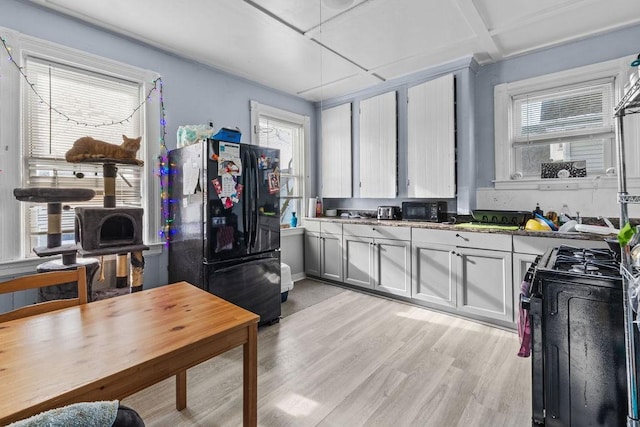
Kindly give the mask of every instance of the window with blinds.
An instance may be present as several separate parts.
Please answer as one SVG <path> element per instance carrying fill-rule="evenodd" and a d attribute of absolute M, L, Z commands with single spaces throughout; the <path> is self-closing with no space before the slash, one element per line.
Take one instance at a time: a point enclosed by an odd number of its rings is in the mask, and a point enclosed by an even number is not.
<path fill-rule="evenodd" d="M 521 173 L 523 177 L 540 177 L 541 164 L 556 161 L 586 161 L 588 173 L 603 173 L 610 162 L 612 155 L 614 132 L 612 119 L 614 86 L 614 79 L 603 79 L 569 86 L 513 96 L 512 147 L 515 151 L 515 159 L 516 171 Z"/>
<path fill-rule="evenodd" d="M 96 197 L 90 201 L 70 204 L 72 208 L 78 206 L 103 206 L 103 181 L 101 164 L 67 163 L 64 155 L 76 139 L 85 136 L 120 145 L 123 135 L 130 137 L 140 136 L 143 125 L 141 110 L 131 115 L 142 102 L 142 89 L 140 83 L 123 80 L 91 71 L 59 64 L 33 57 L 27 57 L 24 69 L 30 82 L 34 85 L 35 93 L 28 85 L 24 85 L 23 94 L 26 124 L 24 141 L 25 164 L 24 187 L 90 188 L 96 190 Z M 119 206 L 142 207 L 141 193 L 143 176 L 142 167 L 118 165 L 118 176 L 116 180 L 117 202 Z M 29 204 L 26 210 L 28 229 L 29 254 L 33 247 L 46 246 L 47 217 L 45 204 Z M 62 221 L 63 244 L 74 243 L 74 209 L 63 210 Z"/>
<path fill-rule="evenodd" d="M 278 120 L 267 116 L 259 116 L 259 146 L 280 149 L 280 164 L 281 168 L 280 185 L 281 224 L 288 224 L 294 211 L 300 215 L 302 204 L 302 167 L 301 148 L 303 137 L 303 130 L 301 125 Z"/>

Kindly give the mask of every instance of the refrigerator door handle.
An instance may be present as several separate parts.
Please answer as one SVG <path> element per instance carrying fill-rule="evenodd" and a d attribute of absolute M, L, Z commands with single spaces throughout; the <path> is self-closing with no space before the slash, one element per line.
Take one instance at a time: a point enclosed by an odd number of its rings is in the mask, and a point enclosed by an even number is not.
<path fill-rule="evenodd" d="M 244 241 L 248 251 L 250 250 L 251 222 L 251 204 L 246 202 L 242 204 L 243 228 Z M 249 193 L 251 185 L 250 175 L 251 165 L 249 152 L 245 152 L 242 159 L 245 168 L 243 182 L 244 180 L 244 189 L 250 200 L 250 193 Z"/>
<path fill-rule="evenodd" d="M 259 208 L 258 204 L 259 198 L 259 176 L 258 161 L 257 157 L 255 153 L 251 152 L 251 160 L 253 172 L 253 199 L 252 203 L 253 211 L 252 226 L 251 247 L 254 248 L 256 244 L 257 240 L 257 231 L 259 219 Z"/>

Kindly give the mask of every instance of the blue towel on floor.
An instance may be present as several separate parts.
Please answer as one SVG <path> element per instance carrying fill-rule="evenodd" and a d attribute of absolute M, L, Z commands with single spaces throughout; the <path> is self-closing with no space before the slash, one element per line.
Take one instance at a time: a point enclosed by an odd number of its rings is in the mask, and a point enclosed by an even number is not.
<path fill-rule="evenodd" d="M 83 402 L 62 407 L 43 412 L 26 419 L 11 424 L 7 427 L 111 427 L 116 419 L 119 403 L 117 399 L 113 401 Z"/>

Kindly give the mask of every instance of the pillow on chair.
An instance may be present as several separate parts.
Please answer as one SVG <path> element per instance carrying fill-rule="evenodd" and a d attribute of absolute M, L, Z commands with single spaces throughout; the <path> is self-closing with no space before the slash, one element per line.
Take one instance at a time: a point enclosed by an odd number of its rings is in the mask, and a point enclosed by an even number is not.
<path fill-rule="evenodd" d="M 73 404 L 60 408 L 49 410 L 20 421 L 11 424 L 7 427 L 120 427 L 144 427 L 144 423 L 136 411 L 128 407 L 119 405 L 118 399 L 113 401 L 85 402 Z"/>

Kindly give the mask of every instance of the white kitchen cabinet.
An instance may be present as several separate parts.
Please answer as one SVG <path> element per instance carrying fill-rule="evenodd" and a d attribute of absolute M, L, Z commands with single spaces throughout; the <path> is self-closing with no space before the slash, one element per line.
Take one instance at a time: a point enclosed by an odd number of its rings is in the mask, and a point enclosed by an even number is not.
<path fill-rule="evenodd" d="M 337 198 L 343 197 L 348 198 L 352 197 L 352 161 L 351 102 L 322 111 L 322 155 L 321 159 L 322 187 L 322 197 Z"/>
<path fill-rule="evenodd" d="M 512 253 L 503 251 L 467 248 L 456 248 L 454 255 L 458 258 L 457 267 L 457 307 L 460 311 L 488 318 L 509 322 L 513 322 L 513 297 L 512 274 Z"/>
<path fill-rule="evenodd" d="M 410 241 L 382 239 L 374 239 L 374 262 L 375 276 L 374 289 L 384 292 L 400 296 L 411 297 L 411 246 Z"/>
<path fill-rule="evenodd" d="M 411 297 L 411 257 L 410 232 L 409 228 L 397 227 L 361 225 L 354 225 L 346 224 L 344 228 L 344 283 L 405 297 Z"/>
<path fill-rule="evenodd" d="M 445 307 L 455 308 L 457 295 L 456 284 L 456 268 L 453 257 L 455 246 L 438 244 L 427 241 L 413 240 L 412 245 L 412 298 Z"/>
<path fill-rule="evenodd" d="M 304 237 L 304 266 L 306 275 L 320 277 L 320 232 L 311 232 L 306 229 Z"/>
<path fill-rule="evenodd" d="M 345 234 L 343 238 L 344 250 L 344 283 L 373 290 L 374 283 L 373 268 L 374 257 L 373 253 L 374 249 L 374 239 L 370 237 L 354 236 Z"/>
<path fill-rule="evenodd" d="M 408 89 L 408 148 L 407 181 L 408 197 L 417 198 L 452 198 L 456 197 L 455 176 L 455 101 L 454 76 L 450 74 L 412 87 Z"/>
<path fill-rule="evenodd" d="M 342 224 L 307 220 L 304 227 L 309 227 L 305 232 L 305 272 L 307 275 L 340 282 L 343 280 L 342 267 L 342 261 L 343 257 L 342 248 Z"/>
<path fill-rule="evenodd" d="M 342 269 L 342 261 L 343 257 L 342 250 L 342 235 L 323 233 L 321 233 L 320 242 L 320 278 L 342 282 L 343 278 Z"/>
<path fill-rule="evenodd" d="M 360 198 L 394 198 L 397 194 L 397 134 L 396 91 L 366 99 L 360 102 L 360 121 L 359 156 L 360 172 L 359 176 Z"/>
<path fill-rule="evenodd" d="M 511 235 L 492 233 L 481 233 L 420 229 L 413 228 L 412 232 L 413 270 L 412 274 L 413 298 L 489 320 L 493 319 L 510 323 L 513 322 L 513 301 Z"/>

